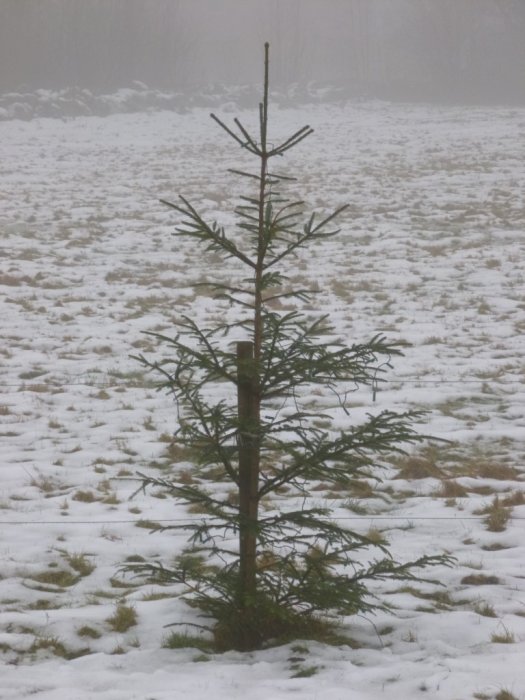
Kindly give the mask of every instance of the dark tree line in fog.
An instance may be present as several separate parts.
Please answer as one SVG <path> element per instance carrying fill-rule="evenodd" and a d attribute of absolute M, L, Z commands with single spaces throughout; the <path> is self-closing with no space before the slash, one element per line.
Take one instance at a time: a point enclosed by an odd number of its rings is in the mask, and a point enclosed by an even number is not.
<path fill-rule="evenodd" d="M 477 100 L 525 102 L 525 0 L 0 0 L 0 93 L 20 89 L 78 87 L 107 92 L 139 80 L 154 88 L 177 90 L 218 82 L 236 84 L 252 82 L 257 75 L 263 41 L 268 40 L 272 43 L 274 86 L 313 81 L 342 85 L 352 94 L 387 98 Z"/>

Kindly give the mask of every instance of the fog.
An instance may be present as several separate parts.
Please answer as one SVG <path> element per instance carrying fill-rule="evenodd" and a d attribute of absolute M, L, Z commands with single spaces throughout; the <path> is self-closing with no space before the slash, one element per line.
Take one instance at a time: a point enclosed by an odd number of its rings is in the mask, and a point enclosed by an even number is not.
<path fill-rule="evenodd" d="M 473 102 L 525 103 L 525 0 L 0 0 L 0 93 L 23 89 L 78 87 L 107 92 L 140 81 L 150 87 L 168 90 L 191 90 L 211 83 L 242 84 L 260 81 L 263 41 L 271 42 L 272 84 L 278 86 L 315 81 L 340 86 L 350 95 L 379 98 Z"/>

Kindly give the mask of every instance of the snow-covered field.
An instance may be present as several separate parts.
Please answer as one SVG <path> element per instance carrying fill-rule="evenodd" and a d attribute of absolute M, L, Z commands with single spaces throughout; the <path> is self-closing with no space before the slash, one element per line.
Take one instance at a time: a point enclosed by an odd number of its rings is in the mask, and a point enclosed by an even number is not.
<path fill-rule="evenodd" d="M 313 208 L 330 209 L 349 201 L 340 236 L 300 256 L 291 277 L 319 285 L 319 310 L 330 313 L 340 335 L 350 342 L 364 341 L 377 332 L 412 343 L 374 398 L 370 390 L 352 396 L 352 418 L 385 408 L 427 408 L 430 412 L 421 430 L 455 442 L 426 448 L 392 465 L 374 492 L 325 496 L 337 515 L 359 530 L 382 530 L 397 560 L 446 551 L 457 557 L 457 567 L 432 572 L 446 585 L 383 585 L 378 590 L 392 612 L 342 620 L 343 630 L 355 643 L 338 647 L 303 641 L 246 655 L 163 648 L 172 622 L 195 621 L 194 613 L 160 587 L 131 585 L 116 574 L 126 557 L 171 559 L 184 545 L 181 536 L 148 532 L 148 522 L 189 517 L 160 492 L 129 497 L 138 485 L 128 479 L 137 471 L 155 471 L 170 464 L 175 412 L 169 397 L 157 391 L 130 354 L 143 352 L 154 359 L 157 347 L 141 330 L 169 330 L 182 313 L 205 319 L 217 310 L 190 285 L 226 273 L 221 262 L 170 236 L 177 218 L 157 201 L 183 194 L 204 211 L 228 224 L 239 193 L 239 180 L 226 169 L 248 165 L 203 109 L 184 114 L 165 113 L 0 122 L 0 269 L 2 332 L 0 379 L 1 464 L 0 501 L 0 641 L 0 698 L 139 700 L 226 698 L 332 700 L 416 699 L 525 698 L 525 467 L 525 109 L 438 107 L 359 103 L 272 111 L 274 141 L 309 122 L 317 131 L 280 165 L 300 178 L 293 188 Z M 126 630 L 113 616 L 132 607 L 137 621 Z M 254 114 L 246 112 L 241 119 L 253 125 Z"/>

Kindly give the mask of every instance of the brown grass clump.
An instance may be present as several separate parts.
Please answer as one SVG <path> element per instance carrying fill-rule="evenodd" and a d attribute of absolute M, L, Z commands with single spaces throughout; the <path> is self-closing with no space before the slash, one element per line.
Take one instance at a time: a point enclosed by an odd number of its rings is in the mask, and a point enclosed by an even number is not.
<path fill-rule="evenodd" d="M 499 496 L 495 496 L 491 504 L 475 512 L 477 513 L 486 515 L 484 522 L 488 530 L 492 532 L 501 532 L 505 530 L 512 515 L 512 508 L 504 506 L 502 501 L 500 501 Z"/>
<path fill-rule="evenodd" d="M 377 494 L 374 488 L 375 484 L 373 485 L 367 481 L 363 479 L 352 479 L 349 484 L 345 485 L 349 493 L 353 496 L 357 498 L 374 498 Z"/>
<path fill-rule="evenodd" d="M 88 637 L 93 639 L 97 639 L 101 637 L 101 632 L 87 625 L 85 625 L 77 630 L 77 635 L 83 637 Z"/>
<path fill-rule="evenodd" d="M 92 492 L 88 490 L 79 490 L 72 496 L 72 500 L 88 503 L 92 503 L 100 499 Z"/>
<path fill-rule="evenodd" d="M 474 611 L 481 616 L 493 618 L 498 617 L 492 605 L 488 603 L 479 601 L 481 602 L 476 603 L 474 607 Z"/>
<path fill-rule="evenodd" d="M 488 576 L 483 574 L 471 574 L 466 576 L 461 579 L 461 584 L 468 585 L 494 585 L 502 583 L 497 576 L 491 575 Z"/>
<path fill-rule="evenodd" d="M 511 512 L 509 509 L 498 507 L 493 510 L 487 517 L 485 520 L 486 525 L 488 530 L 492 532 L 500 532 L 505 530 L 508 522 L 511 516 Z"/>
<path fill-rule="evenodd" d="M 481 549 L 485 551 L 499 551 L 511 548 L 513 546 L 511 545 L 510 545 L 498 542 L 493 542 L 495 543 L 491 543 L 484 545 L 481 546 Z"/>
<path fill-rule="evenodd" d="M 494 493 L 494 489 L 492 486 L 485 484 L 486 485 L 481 485 L 474 487 L 472 487 L 469 489 L 471 493 L 478 494 L 476 495 L 488 496 L 492 495 Z"/>
<path fill-rule="evenodd" d="M 503 689 L 499 691 L 494 700 L 518 700 L 518 699 L 513 693 L 506 689 Z"/>
<path fill-rule="evenodd" d="M 77 583 L 80 577 L 75 575 L 68 571 L 57 569 L 51 569 L 32 575 L 31 579 L 43 584 L 48 584 L 62 588 L 69 587 Z"/>
<path fill-rule="evenodd" d="M 128 629 L 137 624 L 137 615 L 134 607 L 122 604 L 118 604 L 113 615 L 106 620 L 114 632 L 125 633 Z"/>
<path fill-rule="evenodd" d="M 481 461 L 470 464 L 470 475 L 474 477 L 499 480 L 516 480 L 519 476 L 519 472 L 514 468 L 504 464 L 492 462 L 485 462 Z"/>
<path fill-rule="evenodd" d="M 491 642 L 493 643 L 506 644 L 510 644 L 515 643 L 516 640 L 514 634 L 504 627 L 503 632 L 499 633 L 493 633 L 491 637 Z"/>
<path fill-rule="evenodd" d="M 81 553 L 77 554 L 69 554 L 65 557 L 68 563 L 81 577 L 87 577 L 95 570 L 96 566 L 88 559 L 86 555 Z"/>
<path fill-rule="evenodd" d="M 468 492 L 461 484 L 456 481 L 452 479 L 447 479 L 442 482 L 441 486 L 436 493 L 437 497 L 450 498 L 457 498 L 464 497 L 468 496 Z"/>
<path fill-rule="evenodd" d="M 429 478 L 435 478 L 442 479 L 447 475 L 431 460 L 425 457 L 412 456 L 408 456 L 398 464 L 399 470 L 396 479 L 413 480 Z"/>
<path fill-rule="evenodd" d="M 525 504 L 525 492 L 518 490 L 516 490 L 501 500 L 502 505 L 509 507 L 523 505 Z"/>

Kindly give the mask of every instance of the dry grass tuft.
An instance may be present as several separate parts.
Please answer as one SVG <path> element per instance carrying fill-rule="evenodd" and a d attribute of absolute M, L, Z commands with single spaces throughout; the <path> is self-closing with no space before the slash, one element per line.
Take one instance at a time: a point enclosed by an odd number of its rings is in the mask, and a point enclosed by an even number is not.
<path fill-rule="evenodd" d="M 133 626 L 137 625 L 137 615 L 134 607 L 119 603 L 116 607 L 114 614 L 106 620 L 113 631 L 121 633 L 125 632 Z"/>
<path fill-rule="evenodd" d="M 501 500 L 502 505 L 505 506 L 510 507 L 524 505 L 525 503 L 525 492 L 518 490 L 516 490 Z"/>
<path fill-rule="evenodd" d="M 388 541 L 383 532 L 375 527 L 370 527 L 368 531 L 365 533 L 365 537 L 374 544 L 381 545 L 385 546 L 388 545 Z"/>
<path fill-rule="evenodd" d="M 493 633 L 491 637 L 491 643 L 508 644 L 513 644 L 516 640 L 514 634 L 508 630 L 505 626 L 502 625 L 503 631 L 499 633 Z"/>
<path fill-rule="evenodd" d="M 480 546 L 482 550 L 487 551 L 499 551 L 512 548 L 512 545 L 508 545 L 503 543 L 497 542 L 496 542 Z"/>
<path fill-rule="evenodd" d="M 45 584 L 48 584 L 62 588 L 69 587 L 77 583 L 80 577 L 73 574 L 69 571 L 57 569 L 51 569 L 32 575 L 30 578 L 35 581 Z"/>
<path fill-rule="evenodd" d="M 446 475 L 432 460 L 426 457 L 414 456 L 407 456 L 397 464 L 399 470 L 396 479 L 413 480 L 429 478 L 434 478 L 443 479 Z"/>
<path fill-rule="evenodd" d="M 162 529 L 162 526 L 157 522 L 145 519 L 140 519 L 135 522 L 135 527 L 143 528 L 152 531 L 156 531 Z"/>
<path fill-rule="evenodd" d="M 501 532 L 505 530 L 512 514 L 512 508 L 504 506 L 500 500 L 499 496 L 495 496 L 491 504 L 477 511 L 475 513 L 486 515 L 484 522 L 488 530 L 492 532 Z"/>
<path fill-rule="evenodd" d="M 468 492 L 461 484 L 456 481 L 452 479 L 447 479 L 442 482 L 440 487 L 436 493 L 436 496 L 444 498 L 459 498 L 468 496 Z"/>
<path fill-rule="evenodd" d="M 500 463 L 479 461 L 477 462 L 471 463 L 469 471 L 471 476 L 481 478 L 499 480 L 517 480 L 519 477 L 519 472 L 513 467 Z"/>
<path fill-rule="evenodd" d="M 461 579 L 461 584 L 468 585 L 495 585 L 501 583 L 500 579 L 496 576 L 492 575 L 476 574 L 469 574 Z"/>
<path fill-rule="evenodd" d="M 86 490 L 79 490 L 72 496 L 72 500 L 88 503 L 92 503 L 101 499 L 95 495 L 92 491 Z"/>
<path fill-rule="evenodd" d="M 56 656 L 67 659 L 71 658 L 70 654 L 63 643 L 56 637 L 46 636 L 48 637 L 36 637 L 28 650 L 29 653 L 34 654 L 42 650 L 48 650 Z"/>
<path fill-rule="evenodd" d="M 95 570 L 96 566 L 92 562 L 87 559 L 85 554 L 80 553 L 76 554 L 70 554 L 66 555 L 66 559 L 69 565 L 82 577 L 87 577 Z"/>
<path fill-rule="evenodd" d="M 494 700 L 518 700 L 518 698 L 510 691 L 506 689 L 501 689 L 495 697 Z"/>
<path fill-rule="evenodd" d="M 69 487 L 53 475 L 45 475 L 38 472 L 31 477 L 30 485 L 38 489 L 43 493 L 50 495 L 64 492 Z"/>
<path fill-rule="evenodd" d="M 493 618 L 496 618 L 497 616 L 493 606 L 491 604 L 484 602 L 480 601 L 474 605 L 474 611 L 481 616 Z"/>
<path fill-rule="evenodd" d="M 101 632 L 90 626 L 86 625 L 77 630 L 77 635 L 83 637 L 88 637 L 93 639 L 97 639 L 101 637 Z"/>

